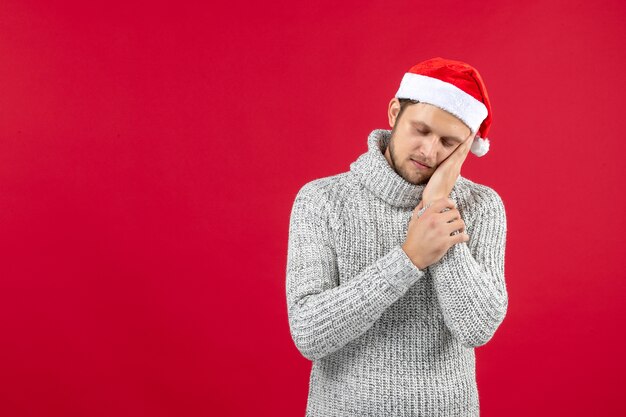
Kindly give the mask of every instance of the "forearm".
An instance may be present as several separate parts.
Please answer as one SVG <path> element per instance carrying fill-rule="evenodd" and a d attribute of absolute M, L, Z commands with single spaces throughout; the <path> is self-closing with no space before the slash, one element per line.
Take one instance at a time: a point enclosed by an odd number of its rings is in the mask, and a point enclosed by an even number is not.
<path fill-rule="evenodd" d="M 508 305 L 508 296 L 504 280 L 503 271 L 498 271 L 476 261 L 472 255 L 468 244 L 460 243 L 452 246 L 439 262 L 429 267 L 433 277 L 438 300 L 447 326 L 453 334 L 467 347 L 475 347 L 483 345 L 490 340 L 505 317 Z"/>
<path fill-rule="evenodd" d="M 287 282 L 289 323 L 292 337 L 301 354 L 311 360 L 319 359 L 341 348 L 367 331 L 394 302 L 404 295 L 411 285 L 424 276 L 425 272 L 417 269 L 398 244 L 382 258 L 363 269 L 360 273 L 343 284 L 324 289 L 322 283 L 331 282 L 332 267 L 330 263 L 314 272 L 318 275 L 306 273 L 298 267 L 298 258 L 291 258 Z"/>
<path fill-rule="evenodd" d="M 505 282 L 504 265 L 507 225 L 505 209 L 502 200 L 494 190 L 484 187 L 479 187 L 470 198 L 463 200 L 463 212 L 468 213 L 469 219 L 464 223 L 469 237 L 468 242 L 454 244 L 438 262 L 428 267 L 432 275 L 436 293 L 445 323 L 453 335 L 466 347 L 475 347 L 483 345 L 491 339 L 504 319 L 508 306 L 508 296 Z"/>

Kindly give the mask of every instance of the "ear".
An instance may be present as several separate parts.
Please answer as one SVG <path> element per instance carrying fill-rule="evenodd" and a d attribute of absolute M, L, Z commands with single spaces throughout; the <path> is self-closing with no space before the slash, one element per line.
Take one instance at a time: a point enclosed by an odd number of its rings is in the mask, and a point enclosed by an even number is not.
<path fill-rule="evenodd" d="M 396 120 L 398 114 L 400 110 L 400 104 L 399 100 L 395 97 L 389 102 L 388 109 L 388 114 L 389 124 L 392 129 L 395 124 Z"/>

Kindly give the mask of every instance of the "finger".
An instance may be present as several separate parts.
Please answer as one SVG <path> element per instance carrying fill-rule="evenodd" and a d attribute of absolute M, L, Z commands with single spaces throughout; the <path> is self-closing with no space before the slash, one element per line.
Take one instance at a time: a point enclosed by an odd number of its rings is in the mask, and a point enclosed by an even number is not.
<path fill-rule="evenodd" d="M 452 245 L 455 244 L 464 242 L 468 242 L 470 238 L 468 234 L 464 233 L 457 233 L 459 234 L 455 234 L 450 237 L 450 242 L 451 240 Z"/>
<path fill-rule="evenodd" d="M 443 209 L 447 208 L 450 209 L 454 209 L 456 208 L 456 204 L 452 199 L 444 197 L 445 198 L 441 198 L 434 201 L 427 211 L 432 211 L 436 213 L 440 213 Z"/>
<path fill-rule="evenodd" d="M 477 133 L 472 133 L 474 134 L 470 134 L 470 136 L 461 142 L 458 147 L 454 150 L 453 154 L 455 153 L 459 154 L 463 154 L 467 152 L 470 149 L 476 134 Z"/>
<path fill-rule="evenodd" d="M 465 147 L 468 141 L 467 139 L 466 139 L 457 146 L 439 165 L 439 166 L 443 165 L 447 162 L 449 164 L 461 158 L 462 158 L 464 151 L 464 145 Z"/>
<path fill-rule="evenodd" d="M 459 160 L 463 157 L 465 142 L 462 142 L 462 143 L 458 145 L 450 155 L 446 158 L 444 162 L 448 160 L 454 161 Z"/>
<path fill-rule="evenodd" d="M 442 218 L 448 223 L 454 220 L 459 219 L 461 218 L 459 210 L 455 208 L 456 209 L 451 209 L 447 211 L 443 211 L 441 214 Z"/>
<path fill-rule="evenodd" d="M 459 146 L 455 151 L 459 151 L 459 155 L 458 157 L 462 160 L 466 157 L 469 152 L 471 148 L 472 143 L 475 137 L 471 136 L 468 138 L 463 142 Z"/>
<path fill-rule="evenodd" d="M 477 135 L 478 131 L 475 131 L 475 132 L 471 134 L 467 140 L 463 143 L 464 149 L 466 153 L 469 152 L 470 149 Z"/>
<path fill-rule="evenodd" d="M 463 145 L 463 154 L 466 155 L 467 155 L 470 149 L 474 139 L 474 137 L 470 137 L 468 140 L 467 139 Z"/>
<path fill-rule="evenodd" d="M 412 210 L 409 221 L 413 220 L 418 218 L 418 214 L 421 209 L 422 209 L 424 204 L 422 199 L 419 204 Z"/>
<path fill-rule="evenodd" d="M 471 141 L 474 139 L 469 138 L 460 144 L 442 163 L 442 165 L 447 162 L 449 164 L 455 164 L 460 165 L 465 159 L 471 147 Z"/>
<path fill-rule="evenodd" d="M 446 224 L 446 228 L 445 229 L 448 234 L 452 234 L 452 233 L 457 231 L 460 233 L 465 231 L 465 224 L 463 220 L 461 219 L 456 219 L 451 222 Z"/>
<path fill-rule="evenodd" d="M 459 145 L 459 147 L 455 150 L 456 154 L 450 156 L 454 156 L 450 163 L 453 170 L 458 174 L 460 174 L 461 167 L 467 158 L 471 146 L 466 147 L 463 145 Z"/>

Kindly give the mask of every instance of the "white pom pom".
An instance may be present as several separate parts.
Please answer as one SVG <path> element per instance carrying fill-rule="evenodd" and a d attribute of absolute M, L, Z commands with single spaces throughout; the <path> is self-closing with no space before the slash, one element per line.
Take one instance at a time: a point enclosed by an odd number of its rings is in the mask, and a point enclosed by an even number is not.
<path fill-rule="evenodd" d="M 476 156 L 480 157 L 484 155 L 488 152 L 489 148 L 489 139 L 487 138 L 484 139 L 476 135 L 471 146 L 470 151 L 476 155 Z"/>

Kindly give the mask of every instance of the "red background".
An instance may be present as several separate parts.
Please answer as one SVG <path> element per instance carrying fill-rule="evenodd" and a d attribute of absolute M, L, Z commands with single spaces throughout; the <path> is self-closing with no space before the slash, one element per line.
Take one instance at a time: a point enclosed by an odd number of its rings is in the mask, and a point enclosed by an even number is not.
<path fill-rule="evenodd" d="M 218 4 L 134 2 L 45 2 L 2 0 L 0 14 L 0 414 L 7 416 L 304 416 L 311 363 L 300 355 L 289 336 L 284 288 L 289 214 L 297 190 L 309 180 L 349 170 L 349 164 L 366 150 L 366 136 L 374 128 L 387 128 L 386 109 L 405 71 L 419 61 L 437 56 L 468 61 L 478 68 L 488 86 L 493 108 L 490 153 L 481 159 L 469 155 L 462 175 L 498 190 L 507 210 L 506 278 L 511 301 L 507 317 L 490 343 L 476 350 L 482 416 L 625 415 L 626 403 L 620 398 L 626 390 L 624 272 L 624 130 L 626 7 L 622 1 L 465 2 L 271 2 Z"/>

